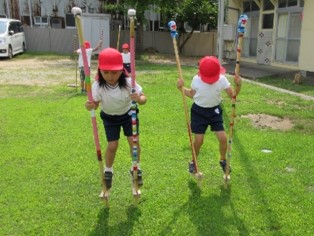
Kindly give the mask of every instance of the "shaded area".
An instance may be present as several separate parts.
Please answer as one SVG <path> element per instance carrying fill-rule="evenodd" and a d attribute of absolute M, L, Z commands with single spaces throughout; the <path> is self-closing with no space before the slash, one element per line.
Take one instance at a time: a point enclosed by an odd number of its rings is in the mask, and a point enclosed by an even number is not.
<path fill-rule="evenodd" d="M 254 80 L 258 78 L 268 77 L 279 76 L 288 76 L 292 78 L 293 78 L 296 73 L 300 71 L 286 68 L 281 68 L 268 65 L 256 64 L 254 63 L 241 61 L 240 64 L 240 72 L 241 76 L 248 79 L 252 79 Z M 226 70 L 226 72 L 230 74 L 234 74 L 236 62 L 235 61 L 231 61 L 227 64 L 222 65 Z"/>

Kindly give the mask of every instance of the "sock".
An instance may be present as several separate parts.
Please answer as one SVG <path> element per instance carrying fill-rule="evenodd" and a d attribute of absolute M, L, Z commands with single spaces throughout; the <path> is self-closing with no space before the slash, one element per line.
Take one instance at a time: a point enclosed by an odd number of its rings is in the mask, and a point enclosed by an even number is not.
<path fill-rule="evenodd" d="M 138 161 L 137 165 L 139 171 L 140 168 L 140 163 Z M 131 165 L 131 171 L 133 171 L 133 162 Z"/>
<path fill-rule="evenodd" d="M 113 174 L 113 167 L 108 167 L 106 166 L 104 171 L 107 172 L 112 172 Z"/>

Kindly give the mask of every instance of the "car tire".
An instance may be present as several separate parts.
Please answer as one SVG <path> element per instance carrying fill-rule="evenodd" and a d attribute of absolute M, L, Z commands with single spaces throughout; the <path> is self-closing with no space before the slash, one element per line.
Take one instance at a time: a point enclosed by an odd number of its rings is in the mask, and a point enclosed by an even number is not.
<path fill-rule="evenodd" d="M 26 52 L 26 46 L 24 42 L 23 43 L 23 53 Z"/>
<path fill-rule="evenodd" d="M 13 58 L 13 53 L 11 45 L 9 45 L 8 50 L 8 58 L 11 59 Z"/>

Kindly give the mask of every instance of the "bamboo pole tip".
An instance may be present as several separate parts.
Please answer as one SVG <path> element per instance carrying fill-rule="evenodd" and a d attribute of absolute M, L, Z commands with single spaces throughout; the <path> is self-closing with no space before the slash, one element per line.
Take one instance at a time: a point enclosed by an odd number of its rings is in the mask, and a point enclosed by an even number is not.
<path fill-rule="evenodd" d="M 73 7 L 71 10 L 71 12 L 74 16 L 79 15 L 83 14 L 82 13 L 82 9 L 78 7 Z"/>
<path fill-rule="evenodd" d="M 129 9 L 128 12 L 128 16 L 131 17 L 137 16 L 136 15 L 136 10 L 134 9 Z"/>

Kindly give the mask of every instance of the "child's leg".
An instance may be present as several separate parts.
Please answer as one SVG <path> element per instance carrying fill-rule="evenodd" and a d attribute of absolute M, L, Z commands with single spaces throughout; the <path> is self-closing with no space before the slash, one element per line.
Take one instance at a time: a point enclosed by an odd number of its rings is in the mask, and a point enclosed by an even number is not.
<path fill-rule="evenodd" d="M 226 159 L 227 145 L 227 137 L 225 131 L 216 131 L 215 133 L 217 138 L 219 142 L 220 158 L 221 160 L 225 160 Z"/>
<path fill-rule="evenodd" d="M 194 141 L 194 145 L 196 157 L 198 156 L 202 145 L 203 145 L 204 139 L 204 134 L 195 134 Z"/>
<path fill-rule="evenodd" d="M 105 155 L 106 168 L 112 168 L 114 161 L 119 142 L 117 139 L 116 141 L 112 141 L 108 142 L 106 150 Z"/>
<path fill-rule="evenodd" d="M 81 91 L 85 91 L 85 76 L 84 67 L 80 67 L 80 75 L 81 87 Z"/>

